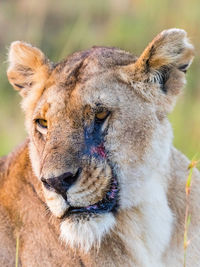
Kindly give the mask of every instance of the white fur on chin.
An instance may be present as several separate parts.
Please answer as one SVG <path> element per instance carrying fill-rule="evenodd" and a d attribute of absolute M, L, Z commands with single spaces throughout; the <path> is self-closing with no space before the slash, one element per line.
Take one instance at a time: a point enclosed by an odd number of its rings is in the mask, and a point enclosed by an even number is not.
<path fill-rule="evenodd" d="M 86 253 L 93 247 L 97 247 L 96 248 L 100 247 L 100 245 L 101 241 L 106 234 L 112 230 L 115 225 L 115 219 L 113 214 L 111 213 L 108 213 L 104 214 L 100 214 L 93 216 L 90 217 L 89 220 L 81 219 L 82 218 L 73 219 L 69 218 L 62 222 L 60 227 L 61 233 L 60 237 L 66 244 L 75 249 L 77 248 L 81 250 Z"/>

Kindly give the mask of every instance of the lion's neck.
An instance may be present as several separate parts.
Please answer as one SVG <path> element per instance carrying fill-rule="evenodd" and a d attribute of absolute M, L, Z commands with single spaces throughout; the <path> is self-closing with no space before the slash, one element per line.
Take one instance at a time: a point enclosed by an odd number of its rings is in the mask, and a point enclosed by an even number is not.
<path fill-rule="evenodd" d="M 126 211 L 121 212 L 118 216 L 118 224 L 116 230 L 115 230 L 120 237 L 133 259 L 137 262 L 137 266 L 162 266 L 162 256 L 170 241 L 172 228 L 172 215 L 171 211 L 168 206 L 167 198 L 162 186 L 153 181 L 144 192 L 145 198 L 142 203 L 135 208 L 130 209 Z"/>
<path fill-rule="evenodd" d="M 146 189 L 146 198 L 149 201 L 145 201 L 137 207 L 121 211 L 117 214 L 117 224 L 110 235 L 109 235 L 103 240 L 99 249 L 98 254 L 93 253 L 89 254 L 93 261 L 99 266 L 99 260 L 102 260 L 102 264 L 105 264 L 105 261 L 109 262 L 110 266 L 131 266 L 154 267 L 160 267 L 165 266 L 163 263 L 163 256 L 169 245 L 171 237 L 173 220 L 171 211 L 168 206 L 167 199 L 163 191 L 162 187 L 152 183 L 153 191 L 149 187 L 149 193 Z M 98 259 L 98 265 L 97 262 L 97 257 Z"/>

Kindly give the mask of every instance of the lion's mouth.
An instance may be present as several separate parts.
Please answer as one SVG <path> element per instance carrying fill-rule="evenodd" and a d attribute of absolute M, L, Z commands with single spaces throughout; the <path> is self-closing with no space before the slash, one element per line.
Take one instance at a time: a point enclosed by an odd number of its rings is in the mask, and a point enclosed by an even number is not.
<path fill-rule="evenodd" d="M 119 188 L 117 179 L 114 176 L 111 180 L 109 189 L 102 200 L 92 205 L 89 205 L 85 207 L 76 207 L 70 206 L 68 210 L 66 212 L 63 217 L 70 216 L 70 214 L 81 213 L 93 213 L 97 214 L 99 213 L 116 212 L 118 205 Z"/>

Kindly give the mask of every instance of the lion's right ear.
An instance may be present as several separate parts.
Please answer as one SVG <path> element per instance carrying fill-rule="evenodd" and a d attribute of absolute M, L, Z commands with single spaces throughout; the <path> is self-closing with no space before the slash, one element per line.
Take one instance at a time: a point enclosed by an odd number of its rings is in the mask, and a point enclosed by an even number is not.
<path fill-rule="evenodd" d="M 38 88 L 44 86 L 45 81 L 48 79 L 50 72 L 50 65 L 49 61 L 45 58 L 44 54 L 38 49 L 24 42 L 16 41 L 11 44 L 8 57 L 9 65 L 7 73 L 8 79 L 11 84 L 23 97 L 27 95 L 30 90 Z"/>

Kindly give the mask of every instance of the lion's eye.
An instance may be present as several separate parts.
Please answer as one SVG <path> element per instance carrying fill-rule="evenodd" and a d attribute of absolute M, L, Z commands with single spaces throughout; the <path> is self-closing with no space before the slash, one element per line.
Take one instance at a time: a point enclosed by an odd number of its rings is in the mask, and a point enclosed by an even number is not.
<path fill-rule="evenodd" d="M 108 116 L 110 113 L 109 111 L 105 110 L 102 111 L 97 113 L 95 117 L 96 119 L 100 121 L 104 121 Z"/>
<path fill-rule="evenodd" d="M 47 128 L 47 120 L 41 119 L 37 119 L 36 121 L 37 125 L 43 128 Z"/>

